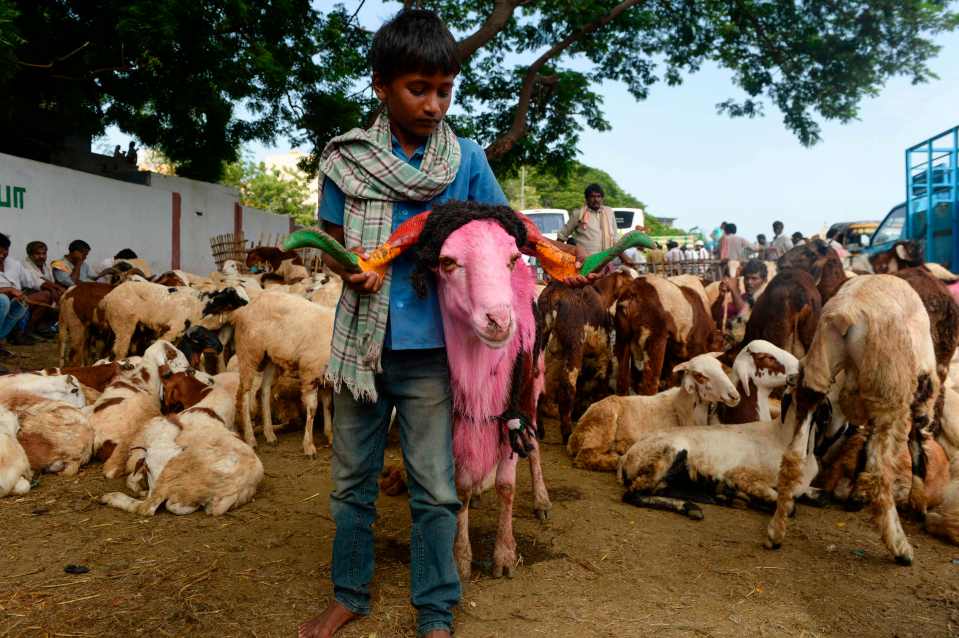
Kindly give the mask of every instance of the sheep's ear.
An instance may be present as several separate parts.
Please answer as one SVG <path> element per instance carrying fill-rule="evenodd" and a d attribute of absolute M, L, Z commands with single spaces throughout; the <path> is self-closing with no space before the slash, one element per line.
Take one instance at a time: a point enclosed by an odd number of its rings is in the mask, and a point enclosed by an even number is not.
<path fill-rule="evenodd" d="M 697 385 L 694 378 L 692 374 L 687 374 L 683 376 L 682 383 L 682 387 L 684 391 L 690 394 L 696 393 L 697 389 Z"/>
<path fill-rule="evenodd" d="M 679 373 L 680 372 L 684 372 L 689 366 L 690 361 L 688 361 L 676 365 L 672 370 L 673 374 Z"/>
<path fill-rule="evenodd" d="M 724 355 L 725 353 L 722 351 L 716 351 L 718 352 L 713 352 L 707 353 L 707 356 L 709 356 L 713 358 L 718 359 Z"/>
<path fill-rule="evenodd" d="M 905 244 L 897 244 L 895 247 L 895 251 L 898 258 L 903 261 L 910 261 L 912 260 L 907 247 Z"/>

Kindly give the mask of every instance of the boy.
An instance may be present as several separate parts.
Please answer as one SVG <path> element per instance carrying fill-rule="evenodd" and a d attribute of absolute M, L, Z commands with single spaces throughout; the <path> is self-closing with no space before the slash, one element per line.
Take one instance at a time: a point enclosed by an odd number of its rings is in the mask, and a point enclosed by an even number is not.
<path fill-rule="evenodd" d="M 344 278 L 345 289 L 338 307 L 329 373 L 335 385 L 332 472 L 334 486 L 330 506 L 336 525 L 331 572 L 335 598 L 321 615 L 299 626 L 299 636 L 327 638 L 351 621 L 370 612 L 369 586 L 374 569 L 372 524 L 391 410 L 395 407 L 409 483 L 411 514 L 411 600 L 418 613 L 417 635 L 438 638 L 451 636 L 453 607 L 459 601 L 461 587 L 452 552 L 459 503 L 454 483 L 452 447 L 452 401 L 442 325 L 435 288 L 423 299 L 417 298 L 410 281 L 414 256 L 408 253 L 395 261 L 385 279 L 375 273 L 345 274 L 331 258 L 325 263 Z M 377 31 L 370 54 L 374 91 L 384 108 L 370 130 L 353 130 L 329 143 L 319 162 L 324 175 L 319 210 L 324 229 L 350 249 L 361 253 L 382 243 L 401 222 L 446 200 L 468 200 L 508 205 L 479 145 L 457 137 L 443 119 L 452 101 L 453 84 L 460 67 L 451 33 L 434 12 L 406 9 Z"/>

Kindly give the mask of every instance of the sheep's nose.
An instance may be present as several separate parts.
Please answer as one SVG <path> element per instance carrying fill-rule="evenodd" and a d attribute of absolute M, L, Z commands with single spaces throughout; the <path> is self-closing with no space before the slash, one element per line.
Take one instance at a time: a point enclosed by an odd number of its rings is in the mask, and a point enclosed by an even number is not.
<path fill-rule="evenodd" d="M 500 307 L 489 310 L 486 314 L 486 318 L 491 326 L 499 330 L 504 330 L 509 327 L 511 320 L 511 313 L 509 308 L 505 306 Z"/>

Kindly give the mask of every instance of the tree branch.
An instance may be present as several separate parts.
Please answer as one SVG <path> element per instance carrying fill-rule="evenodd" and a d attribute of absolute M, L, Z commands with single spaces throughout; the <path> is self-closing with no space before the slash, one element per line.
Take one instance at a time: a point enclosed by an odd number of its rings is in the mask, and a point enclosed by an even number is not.
<path fill-rule="evenodd" d="M 584 37 L 604 27 L 630 8 L 642 3 L 645 0 L 624 0 L 606 14 L 571 33 L 555 44 L 532 63 L 528 68 L 521 86 L 519 98 L 510 128 L 487 147 L 486 154 L 489 159 L 498 158 L 506 154 L 525 133 L 527 125 L 527 117 L 534 89 L 540 80 L 539 71 L 552 59 L 559 55 L 570 46 Z"/>
<path fill-rule="evenodd" d="M 496 0 L 492 11 L 477 31 L 461 40 L 458 44 L 458 51 L 461 61 L 465 62 L 478 50 L 484 46 L 505 27 L 516 8 L 529 3 L 532 0 Z"/>

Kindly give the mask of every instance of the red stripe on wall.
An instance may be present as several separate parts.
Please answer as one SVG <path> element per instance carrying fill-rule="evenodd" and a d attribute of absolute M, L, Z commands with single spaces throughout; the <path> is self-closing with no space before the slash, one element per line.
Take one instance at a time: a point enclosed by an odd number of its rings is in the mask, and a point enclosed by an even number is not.
<path fill-rule="evenodd" d="M 180 230 L 181 214 L 181 195 L 176 192 L 172 192 L 172 231 L 171 235 L 172 239 L 171 254 L 171 269 L 180 269 L 181 257 L 181 234 Z"/>
<path fill-rule="evenodd" d="M 295 223 L 293 217 L 289 217 L 289 231 L 290 233 L 294 232 L 295 228 Z"/>
<path fill-rule="evenodd" d="M 238 235 L 243 232 L 243 208 L 238 202 L 234 202 L 234 233 Z"/>

